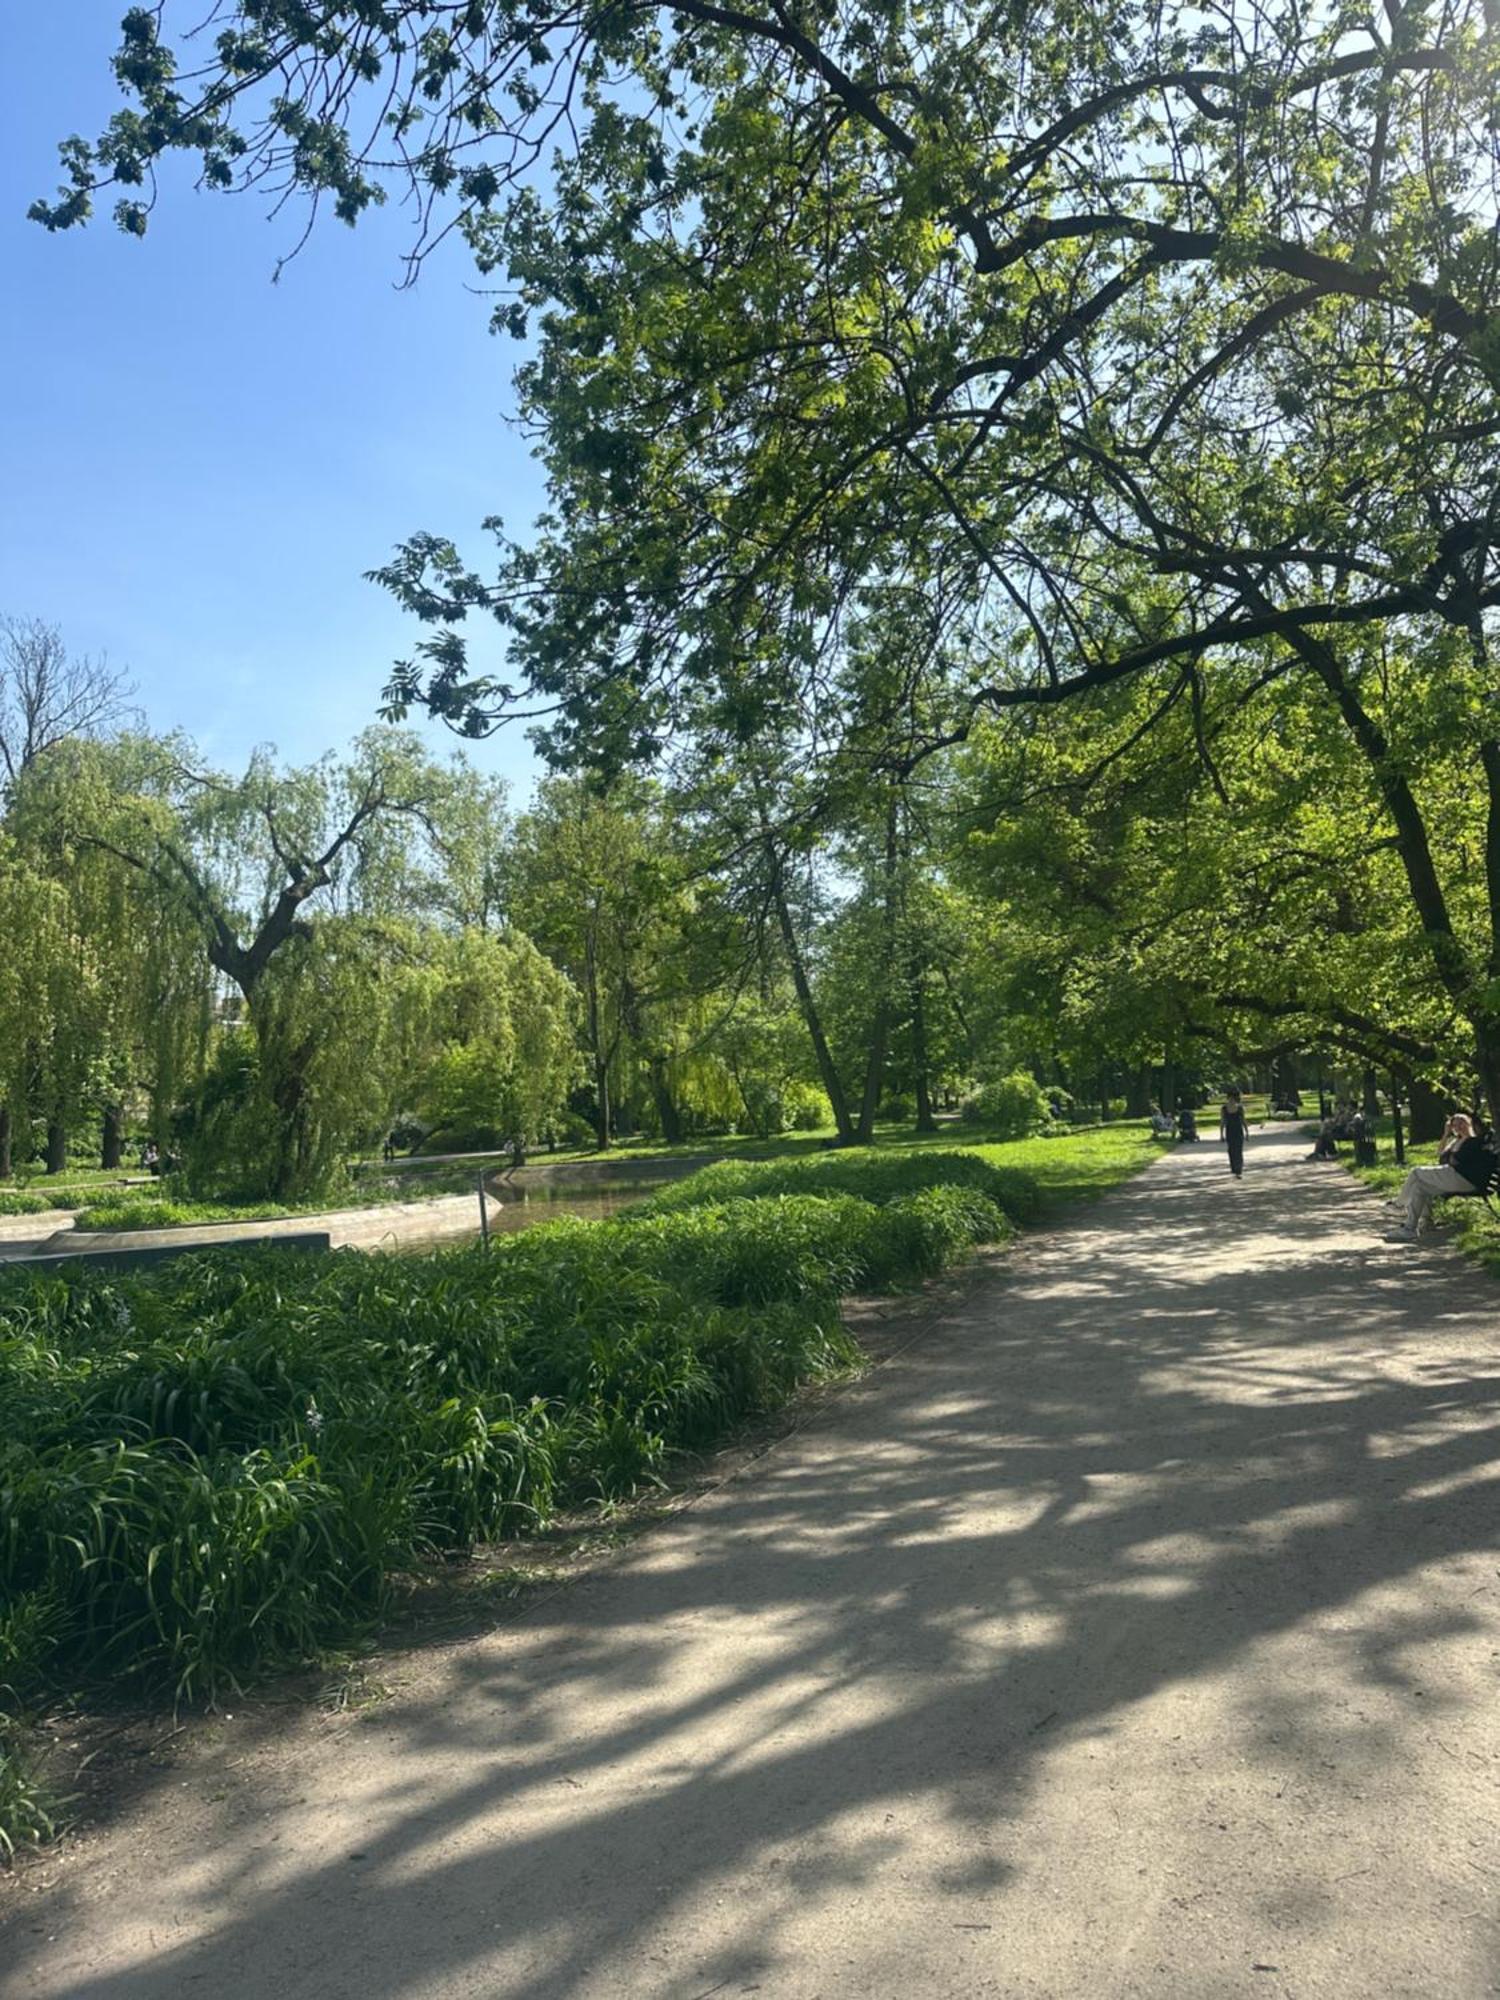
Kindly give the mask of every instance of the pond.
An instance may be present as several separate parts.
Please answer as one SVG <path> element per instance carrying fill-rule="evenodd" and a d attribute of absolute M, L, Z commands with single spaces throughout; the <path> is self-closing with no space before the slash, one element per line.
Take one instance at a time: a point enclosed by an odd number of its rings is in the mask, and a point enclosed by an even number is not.
<path fill-rule="evenodd" d="M 682 1176 L 683 1168 L 676 1163 L 653 1164 L 654 1171 L 575 1180 L 549 1175 L 527 1182 L 498 1180 L 488 1183 L 488 1226 L 491 1235 L 514 1233 L 540 1223 L 568 1217 L 599 1221 L 616 1214 Z M 428 1249 L 437 1241 L 464 1242 L 480 1237 L 476 1191 L 473 1229 L 456 1233 L 450 1228 L 438 1236 L 403 1235 L 400 1248 Z"/>

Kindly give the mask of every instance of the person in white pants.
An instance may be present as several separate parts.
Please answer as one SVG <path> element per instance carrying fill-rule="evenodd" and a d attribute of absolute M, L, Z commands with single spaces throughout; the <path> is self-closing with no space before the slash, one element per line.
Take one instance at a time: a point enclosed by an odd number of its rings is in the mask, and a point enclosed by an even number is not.
<path fill-rule="evenodd" d="M 1459 1112 L 1447 1120 L 1437 1166 L 1414 1168 L 1407 1177 L 1396 1205 L 1404 1211 L 1405 1223 L 1399 1234 L 1403 1240 L 1417 1238 L 1429 1224 L 1433 1203 L 1443 1195 L 1472 1195 L 1478 1193 L 1484 1182 L 1486 1165 L 1485 1150 L 1474 1132 L 1471 1119 Z"/>

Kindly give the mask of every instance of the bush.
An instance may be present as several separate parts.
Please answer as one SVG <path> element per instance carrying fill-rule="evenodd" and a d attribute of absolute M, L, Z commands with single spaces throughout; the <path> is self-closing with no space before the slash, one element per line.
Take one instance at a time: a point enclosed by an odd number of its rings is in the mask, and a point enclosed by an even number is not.
<path fill-rule="evenodd" d="M 857 1289 L 868 1275 L 872 1226 L 878 1213 L 869 1202 L 848 1195 L 826 1194 L 733 1199 L 649 1217 L 629 1226 L 633 1261 L 680 1282 L 698 1283 L 719 1304 L 742 1305 L 794 1300 L 817 1295 L 834 1298 Z"/>
<path fill-rule="evenodd" d="M 1048 1094 L 1027 1071 L 1017 1071 L 1005 1077 L 986 1083 L 963 1103 L 962 1114 L 965 1122 L 984 1128 L 1000 1140 L 1020 1139 L 1044 1131 L 1052 1118 Z"/>
<path fill-rule="evenodd" d="M 1003 1241 L 1013 1232 L 1003 1212 L 989 1196 L 974 1187 L 939 1185 L 893 1200 L 878 1212 L 878 1226 L 869 1233 L 865 1280 L 873 1290 L 897 1283 L 938 1274 L 973 1244 Z"/>
<path fill-rule="evenodd" d="M 39 1214 L 59 1205 L 53 1198 L 20 1191 L 0 1190 L 0 1217 L 18 1217 Z"/>
<path fill-rule="evenodd" d="M 881 1100 L 877 1108 L 877 1118 L 881 1121 L 891 1123 L 910 1124 L 914 1122 L 916 1114 L 916 1104 L 914 1095 L 902 1093 L 892 1093 Z"/>
<path fill-rule="evenodd" d="M 920 1149 L 836 1150 L 800 1158 L 758 1162 L 738 1160 L 720 1161 L 659 1192 L 630 1211 L 632 1218 L 673 1212 L 743 1196 L 845 1193 L 879 1205 L 932 1186 L 969 1186 L 985 1194 L 1013 1220 L 1024 1221 L 1036 1215 L 1040 1194 L 1034 1177 L 1021 1169 L 993 1165 L 975 1151 L 929 1147 Z"/>
<path fill-rule="evenodd" d="M 832 1126 L 834 1121 L 831 1103 L 825 1091 L 815 1085 L 792 1080 L 784 1085 L 782 1091 L 783 1114 L 789 1129 L 796 1131 L 807 1131 L 824 1129 Z"/>
<path fill-rule="evenodd" d="M 79 1211 L 74 1222 L 75 1231 L 125 1231 L 159 1228 L 168 1226 L 279 1219 L 292 1213 L 287 1207 L 272 1202 L 228 1203 L 181 1201 L 163 1197 L 143 1196 L 94 1203 Z"/>

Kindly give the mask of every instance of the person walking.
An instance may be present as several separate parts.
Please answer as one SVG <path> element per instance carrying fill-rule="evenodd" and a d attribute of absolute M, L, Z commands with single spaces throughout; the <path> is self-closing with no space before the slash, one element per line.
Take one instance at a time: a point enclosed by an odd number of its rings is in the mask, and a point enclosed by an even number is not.
<path fill-rule="evenodd" d="M 1231 1172 L 1235 1178 L 1242 1178 L 1247 1125 L 1241 1094 L 1236 1087 L 1229 1087 L 1220 1111 L 1219 1136 L 1226 1143 Z"/>

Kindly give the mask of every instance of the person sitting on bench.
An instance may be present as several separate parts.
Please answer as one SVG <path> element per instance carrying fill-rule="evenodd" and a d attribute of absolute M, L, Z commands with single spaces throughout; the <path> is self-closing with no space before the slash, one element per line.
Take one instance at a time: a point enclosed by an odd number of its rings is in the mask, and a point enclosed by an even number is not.
<path fill-rule="evenodd" d="M 1311 1161 L 1322 1160 L 1336 1160 L 1340 1157 L 1334 1136 L 1334 1121 L 1330 1116 L 1322 1121 L 1312 1152 L 1304 1158 Z"/>
<path fill-rule="evenodd" d="M 1395 1206 L 1405 1211 L 1405 1226 L 1394 1233 L 1393 1240 L 1416 1240 L 1430 1221 L 1432 1206 L 1437 1199 L 1450 1195 L 1469 1196 L 1484 1195 L 1491 1177 L 1493 1156 L 1475 1132 L 1471 1118 L 1459 1112 L 1447 1119 L 1437 1166 L 1415 1168 L 1408 1175 Z"/>

